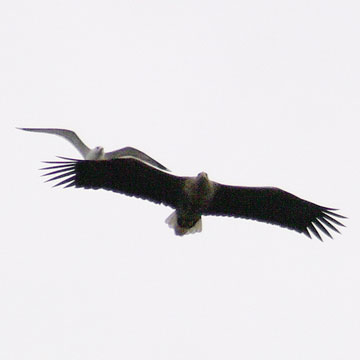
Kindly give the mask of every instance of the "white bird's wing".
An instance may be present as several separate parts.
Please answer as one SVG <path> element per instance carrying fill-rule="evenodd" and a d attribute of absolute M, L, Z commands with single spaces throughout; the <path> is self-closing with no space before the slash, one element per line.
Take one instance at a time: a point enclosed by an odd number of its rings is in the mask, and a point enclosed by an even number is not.
<path fill-rule="evenodd" d="M 132 147 L 124 147 L 124 148 L 110 152 L 105 153 L 104 156 L 105 160 L 107 160 L 125 157 L 132 157 L 143 161 L 158 168 L 163 170 L 170 171 L 170 170 L 146 154 L 139 150 Z"/>
<path fill-rule="evenodd" d="M 67 140 L 73 145 L 74 145 L 84 158 L 86 158 L 87 154 L 91 151 L 90 150 L 82 141 L 77 135 L 74 131 L 69 130 L 65 129 L 49 128 L 17 128 L 26 131 L 36 132 L 43 133 L 54 134 L 62 137 Z"/>

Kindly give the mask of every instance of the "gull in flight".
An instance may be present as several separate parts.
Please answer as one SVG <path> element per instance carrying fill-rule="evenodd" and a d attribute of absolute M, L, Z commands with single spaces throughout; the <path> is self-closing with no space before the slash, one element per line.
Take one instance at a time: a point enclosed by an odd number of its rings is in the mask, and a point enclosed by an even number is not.
<path fill-rule="evenodd" d="M 45 162 L 52 165 L 41 169 L 47 171 L 46 176 L 50 176 L 49 181 L 62 179 L 55 186 L 63 185 L 70 187 L 89 189 L 102 189 L 151 201 L 158 204 L 163 204 L 176 210 L 165 221 L 174 230 L 176 235 L 182 235 L 200 232 L 202 228 L 201 221 L 202 215 L 227 216 L 255 220 L 276 225 L 296 231 L 311 238 L 311 233 L 321 240 L 320 230 L 323 234 L 332 237 L 328 229 L 339 232 L 336 226 L 344 226 L 335 218 L 345 218 L 337 213 L 335 209 L 324 207 L 300 198 L 290 193 L 275 187 L 250 187 L 226 185 L 209 180 L 207 174 L 203 172 L 194 177 L 176 176 L 136 157 L 122 157 L 113 159 L 100 161 L 62 158 L 66 161 Z"/>
<path fill-rule="evenodd" d="M 132 147 L 125 147 L 118 150 L 113 151 L 105 153 L 103 147 L 99 146 L 92 149 L 85 145 L 83 141 L 79 138 L 77 134 L 73 131 L 65 129 L 49 128 L 18 128 L 18 129 L 26 131 L 51 134 L 57 135 L 62 137 L 71 143 L 81 154 L 85 160 L 106 160 L 124 157 L 133 157 L 139 159 L 160 169 L 164 170 L 169 171 L 167 168 L 143 152 Z"/>

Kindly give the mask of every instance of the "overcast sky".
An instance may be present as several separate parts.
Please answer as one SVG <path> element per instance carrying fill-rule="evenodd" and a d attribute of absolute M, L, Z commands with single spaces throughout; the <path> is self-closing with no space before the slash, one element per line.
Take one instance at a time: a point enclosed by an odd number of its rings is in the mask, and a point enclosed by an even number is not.
<path fill-rule="evenodd" d="M 163 1 L 86 1 L 4 0 L 0 6 L 0 110 L 2 146 L 0 272 L 0 359 L 75 359 L 231 359 L 360 359 L 360 246 L 359 213 L 360 25 L 359 1 Z M 179 175 L 194 175 L 205 170 L 211 179 L 232 185 L 276 186 L 321 205 L 340 209 L 340 213 L 349 217 L 342 233 L 322 242 L 279 227 L 240 219 L 204 217 L 202 233 L 177 238 L 164 222 L 172 209 L 105 191 L 53 188 L 40 177 L 41 160 L 55 160 L 57 156 L 81 157 L 69 143 L 57 136 L 20 132 L 15 127 L 57 127 L 75 130 L 88 146 L 103 145 L 108 152 L 127 145 L 141 149 Z"/>

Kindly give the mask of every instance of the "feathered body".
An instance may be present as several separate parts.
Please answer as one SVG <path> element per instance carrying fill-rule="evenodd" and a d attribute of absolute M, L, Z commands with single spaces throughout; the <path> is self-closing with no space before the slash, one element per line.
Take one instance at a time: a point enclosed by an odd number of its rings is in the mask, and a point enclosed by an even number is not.
<path fill-rule="evenodd" d="M 201 215 L 207 215 L 230 216 L 256 220 L 281 226 L 304 234 L 311 238 L 310 231 L 321 240 L 318 229 L 331 238 L 329 229 L 339 232 L 335 226 L 343 226 L 336 218 L 345 218 L 338 214 L 333 209 L 317 205 L 280 189 L 271 187 L 253 187 L 231 186 L 218 183 L 209 180 L 207 174 L 203 172 L 195 177 L 180 177 L 172 174 L 137 158 L 129 157 L 123 157 L 118 159 L 102 160 L 78 160 L 62 158 L 66 161 L 48 162 L 52 165 L 43 169 L 51 171 L 44 175 L 52 176 L 48 181 L 63 179 L 55 186 L 76 187 L 88 189 L 103 189 L 137 197 L 174 208 L 175 212 L 166 219 L 167 224 L 174 229 L 177 235 L 183 235 L 201 231 Z"/>
<path fill-rule="evenodd" d="M 81 154 L 85 160 L 106 160 L 124 157 L 133 157 L 143 161 L 161 169 L 169 171 L 168 169 L 158 162 L 143 152 L 135 148 L 131 147 L 126 147 L 113 151 L 109 152 L 105 152 L 103 146 L 97 146 L 92 149 L 87 146 L 79 137 L 74 131 L 66 129 L 52 128 L 18 128 L 18 129 L 30 132 L 42 133 L 51 134 L 59 136 L 63 138 L 72 144 Z"/>

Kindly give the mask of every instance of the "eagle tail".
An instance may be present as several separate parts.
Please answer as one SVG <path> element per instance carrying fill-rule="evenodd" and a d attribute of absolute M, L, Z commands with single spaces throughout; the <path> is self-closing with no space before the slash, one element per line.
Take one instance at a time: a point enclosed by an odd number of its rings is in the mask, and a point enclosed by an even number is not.
<path fill-rule="evenodd" d="M 170 214 L 170 216 L 166 218 L 165 222 L 167 223 L 169 227 L 174 229 L 176 235 L 182 236 L 184 235 L 196 233 L 202 231 L 202 221 L 201 217 L 191 228 L 187 228 L 181 227 L 178 223 L 177 219 L 178 220 L 176 211 L 174 211 L 174 212 Z"/>

